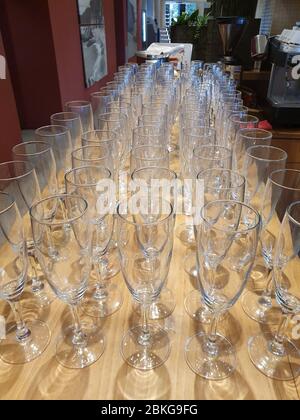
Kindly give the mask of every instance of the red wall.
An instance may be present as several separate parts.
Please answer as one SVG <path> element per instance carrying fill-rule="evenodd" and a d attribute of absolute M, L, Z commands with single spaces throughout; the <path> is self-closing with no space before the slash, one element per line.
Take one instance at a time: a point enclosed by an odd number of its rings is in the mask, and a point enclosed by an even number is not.
<path fill-rule="evenodd" d="M 10 75 L 6 72 L 7 80 L 0 80 L 0 162 L 11 160 L 11 150 L 14 145 L 20 142 L 21 135 L 17 110 L 14 96 L 10 78 Z M 5 56 L 5 54 L 2 37 L 0 32 L 0 54 Z"/>
<path fill-rule="evenodd" d="M 22 128 L 35 128 L 49 123 L 49 115 L 60 109 L 60 96 L 56 66 L 56 60 L 53 46 L 47 0 L 0 0 L 0 6 L 1 12 L 0 23 L 7 54 Z"/>
<path fill-rule="evenodd" d="M 0 25 L 5 35 L 4 42 L 8 56 L 9 66 L 12 72 L 12 78 L 22 129 L 33 129 L 49 123 L 50 115 L 63 109 L 64 102 L 71 100 L 89 99 L 90 93 L 99 90 L 105 83 L 113 78 L 113 74 L 117 68 L 116 38 L 115 31 L 115 12 L 113 0 L 103 0 L 106 29 L 106 35 L 109 75 L 89 89 L 85 88 L 85 83 L 80 35 L 77 0 L 0 0 Z"/>
<path fill-rule="evenodd" d="M 127 34 L 127 0 L 114 0 L 115 8 L 115 25 L 116 29 L 115 34 L 116 32 L 117 58 L 117 65 L 120 66 L 124 64 L 126 60 L 126 56 Z"/>
<path fill-rule="evenodd" d="M 115 12 L 113 0 L 103 0 L 106 32 L 106 37 L 108 60 L 108 76 L 96 84 L 91 89 L 86 89 L 85 85 L 84 72 L 81 47 L 77 2 L 76 0 L 48 0 L 51 24 L 58 71 L 62 105 L 68 100 L 85 99 L 89 99 L 90 93 L 97 91 L 108 81 L 112 79 L 114 73 L 117 69 L 116 39 L 115 30 Z"/>

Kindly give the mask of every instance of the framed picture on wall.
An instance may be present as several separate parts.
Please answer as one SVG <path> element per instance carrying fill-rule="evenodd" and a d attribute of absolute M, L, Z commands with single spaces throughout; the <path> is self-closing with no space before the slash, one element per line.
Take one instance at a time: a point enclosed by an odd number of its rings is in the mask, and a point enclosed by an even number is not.
<path fill-rule="evenodd" d="M 103 12 L 103 0 L 77 0 L 78 4 L 80 29 L 82 50 L 85 75 L 85 81 L 87 88 L 92 87 L 95 83 L 99 81 L 108 74 L 107 59 L 107 51 L 105 29 L 105 22 Z"/>
<path fill-rule="evenodd" d="M 127 59 L 128 60 L 133 57 L 134 57 L 138 49 L 137 34 L 138 9 L 137 0 L 127 0 L 127 33 L 128 31 L 127 40 L 127 49 L 126 53 Z"/>

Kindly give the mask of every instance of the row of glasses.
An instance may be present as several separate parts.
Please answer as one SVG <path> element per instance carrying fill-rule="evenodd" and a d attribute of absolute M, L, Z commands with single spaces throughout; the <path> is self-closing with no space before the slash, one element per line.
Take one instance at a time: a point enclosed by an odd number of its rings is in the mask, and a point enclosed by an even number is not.
<path fill-rule="evenodd" d="M 247 187 L 245 201 L 260 212 L 264 206 L 263 202 L 267 184 L 270 177 L 273 172 L 285 170 L 288 156 L 283 150 L 270 146 L 259 145 L 250 147 L 247 151 L 243 170 L 247 183 Z M 261 241 L 259 243 L 257 261 L 251 275 L 253 286 L 253 290 L 245 293 L 242 300 L 243 309 L 250 318 L 261 323 L 277 323 L 279 312 L 278 307 L 272 305 L 272 298 L 270 295 L 271 289 L 266 294 L 266 299 L 260 295 L 261 291 L 267 286 L 267 290 L 272 287 L 272 273 L 270 269 L 269 281 L 267 278 L 268 267 L 263 258 Z"/>
<path fill-rule="evenodd" d="M 41 355 L 47 347 L 50 341 L 50 332 L 46 324 L 38 320 L 28 323 L 25 322 L 22 314 L 20 299 L 24 291 L 27 279 L 28 262 L 27 245 L 25 236 L 23 220 L 15 201 L 8 193 L 0 192 L 0 242 L 1 247 L 0 260 L 1 272 L 0 287 L 0 299 L 8 302 L 10 306 L 16 322 L 13 326 L 7 325 L 5 338 L 1 339 L 0 352 L 0 357 L 5 363 L 14 364 L 24 364 L 32 361 Z"/>
<path fill-rule="evenodd" d="M 20 160 L 8 162 L 0 164 L 0 191 L 7 193 L 13 198 L 20 212 L 23 222 L 26 242 L 29 258 L 28 281 L 30 285 L 30 289 L 39 307 L 45 308 L 51 303 L 52 297 L 45 288 L 46 284 L 40 271 L 36 256 L 29 214 L 30 209 L 33 204 L 51 191 L 52 192 L 57 186 L 55 179 L 55 162 L 47 145 L 39 145 L 39 150 L 43 150 L 43 152 L 38 152 L 37 156 L 28 156 L 30 160 Z M 37 167 L 38 175 L 33 164 L 36 158 L 39 164 Z M 29 144 L 27 151 L 31 148 L 32 152 L 36 146 Z M 23 155 L 26 151 L 18 148 Z M 38 176 L 42 179 L 39 184 Z M 49 183 L 46 181 L 49 174 Z"/>
<path fill-rule="evenodd" d="M 92 226 L 92 255 L 93 269 L 90 276 L 93 283 L 88 291 L 86 298 L 83 304 L 83 309 L 86 314 L 94 318 L 105 318 L 114 314 L 122 306 L 123 298 L 116 286 L 111 283 L 107 277 L 106 269 L 107 265 L 106 261 L 108 250 L 113 233 L 114 225 L 114 191 L 109 192 L 112 185 L 112 175 L 108 168 L 98 165 L 96 166 L 85 166 L 74 169 L 66 174 L 66 190 L 68 195 L 77 195 L 82 197 L 87 201 L 89 212 L 89 220 Z"/>
<path fill-rule="evenodd" d="M 241 115 L 236 114 L 231 119 L 236 119 L 236 127 L 231 133 L 231 144 L 235 164 L 233 168 L 240 172 L 240 176 L 245 175 L 246 190 L 245 201 L 256 208 L 256 212 L 261 214 L 262 226 L 257 235 L 260 239 L 263 255 L 268 264 L 272 265 L 273 272 L 268 279 L 268 286 L 259 303 L 257 297 L 252 308 L 254 313 L 266 314 L 273 308 L 274 314 L 268 316 L 275 321 L 275 308 L 277 312 L 276 317 L 278 321 L 279 307 L 284 311 L 284 319 L 280 324 L 277 334 L 260 335 L 249 340 L 249 351 L 250 357 L 255 366 L 262 372 L 273 379 L 286 380 L 293 379 L 299 375 L 299 367 L 300 353 L 294 343 L 285 336 L 291 318 L 299 312 L 298 300 L 299 296 L 298 292 L 299 288 L 293 273 L 296 266 L 299 252 L 297 245 L 299 241 L 299 204 L 297 194 L 299 183 L 297 179 L 298 171 L 284 170 L 287 158 L 286 152 L 270 146 L 272 136 L 268 133 L 251 126 L 256 121 L 246 118 L 244 127 Z M 190 367 L 201 376 L 212 379 L 225 378 L 229 373 L 224 368 L 225 364 L 217 365 L 219 354 L 210 355 L 211 344 L 209 339 L 209 352 L 205 344 L 202 348 L 213 360 L 201 367 L 201 356 L 194 365 L 194 360 L 188 352 L 187 359 Z M 204 297 L 203 302 L 205 309 L 200 307 L 200 320 L 203 321 L 203 312 L 206 316 L 207 306 L 207 301 Z M 272 307 L 274 292 L 274 286 L 277 308 Z M 215 332 L 211 314 L 207 319 L 212 325 L 212 331 Z M 199 276 L 199 281 L 204 283 L 205 277 Z M 199 357 L 199 350 L 195 346 L 195 353 Z M 248 224 L 249 220 L 247 215 L 244 222 Z M 222 269 L 222 281 L 224 280 Z M 266 294 L 266 302 L 263 301 Z M 214 333 L 210 337 L 215 338 Z M 191 316 L 196 313 L 192 311 Z"/>

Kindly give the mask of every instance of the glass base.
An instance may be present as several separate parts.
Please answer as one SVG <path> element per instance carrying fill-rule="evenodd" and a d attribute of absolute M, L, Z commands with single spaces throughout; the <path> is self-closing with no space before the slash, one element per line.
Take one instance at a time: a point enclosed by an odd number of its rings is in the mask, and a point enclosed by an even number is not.
<path fill-rule="evenodd" d="M 215 356 L 209 354 L 207 349 L 210 344 L 208 335 L 204 334 L 197 334 L 187 340 L 185 347 L 185 356 L 188 365 L 193 372 L 205 379 L 213 381 L 220 381 L 225 379 L 232 375 L 235 372 L 237 363 L 236 353 L 231 343 L 224 337 L 220 335 L 217 335 L 215 345 L 217 351 Z"/>
<path fill-rule="evenodd" d="M 274 338 L 273 334 L 267 333 L 269 334 L 262 334 L 250 339 L 248 347 L 249 355 L 252 362 L 257 369 L 266 376 L 275 380 L 284 381 L 288 381 L 293 380 L 299 376 L 300 372 L 300 352 L 293 342 L 288 340 L 284 341 L 284 354 L 280 356 L 273 354 L 270 349 Z"/>
<path fill-rule="evenodd" d="M 0 357 L 4 363 L 20 365 L 28 363 L 39 357 L 46 349 L 50 342 L 51 334 L 47 325 L 40 321 L 35 321 L 26 323 L 27 328 L 31 331 L 31 335 L 27 341 L 23 343 L 17 341 L 16 334 L 17 328 L 14 326 L 8 330 L 5 339 L 1 340 L 0 345 Z"/>
<path fill-rule="evenodd" d="M 123 303 L 123 297 L 117 285 L 113 284 L 109 284 L 106 289 L 107 295 L 105 300 L 96 300 L 94 297 L 95 289 L 87 293 L 84 301 L 82 307 L 85 314 L 94 318 L 105 318 L 110 316 L 117 312 L 121 307 Z"/>
<path fill-rule="evenodd" d="M 211 313 L 208 308 L 206 308 L 201 299 L 201 295 L 198 290 L 194 290 L 188 294 L 186 298 L 184 303 L 185 309 L 187 313 L 193 321 L 208 325 L 212 323 L 213 318 Z M 223 322 L 222 321 L 226 315 L 226 314 L 220 316 L 219 322 Z"/>
<path fill-rule="evenodd" d="M 161 293 L 157 301 L 151 304 L 148 316 L 150 320 L 162 320 L 167 318 L 171 316 L 175 309 L 176 305 L 176 301 L 173 293 L 170 289 L 164 288 Z M 141 317 L 141 305 L 134 300 L 133 305 L 134 311 Z"/>
<path fill-rule="evenodd" d="M 189 276 L 197 279 L 198 277 L 197 261 L 195 251 L 190 251 L 185 258 L 184 263 L 184 269 L 185 271 Z"/>
<path fill-rule="evenodd" d="M 156 326 L 151 324 L 149 325 L 150 339 L 148 345 L 143 345 L 138 341 L 142 334 L 142 327 L 140 326 L 131 329 L 123 338 L 121 346 L 121 353 L 124 359 L 132 368 L 143 371 L 153 370 L 163 365 L 170 356 L 171 347 L 169 338 L 167 332 Z"/>
<path fill-rule="evenodd" d="M 71 369 L 83 369 L 97 362 L 104 352 L 105 348 L 105 339 L 99 330 L 91 332 L 90 328 L 86 328 L 83 324 L 82 329 L 86 336 L 86 343 L 85 347 L 75 347 L 72 342 L 74 331 L 74 327 L 71 327 L 66 330 L 65 334 L 60 337 L 57 343 L 56 352 L 56 358 L 59 363 L 65 367 Z"/>
<path fill-rule="evenodd" d="M 260 304 L 260 300 L 262 296 L 260 292 L 256 293 L 251 291 L 246 291 L 241 300 L 242 306 L 244 311 L 247 315 L 249 317 L 253 320 L 257 322 L 262 324 L 277 325 L 279 324 L 282 318 L 282 311 L 273 298 L 272 303 L 272 307 L 267 306 Z"/>
<path fill-rule="evenodd" d="M 189 247 L 195 245 L 195 239 L 194 228 L 192 224 L 189 224 L 185 223 L 180 225 L 179 225 L 177 229 L 176 230 L 176 235 L 179 240 L 186 246 Z"/>

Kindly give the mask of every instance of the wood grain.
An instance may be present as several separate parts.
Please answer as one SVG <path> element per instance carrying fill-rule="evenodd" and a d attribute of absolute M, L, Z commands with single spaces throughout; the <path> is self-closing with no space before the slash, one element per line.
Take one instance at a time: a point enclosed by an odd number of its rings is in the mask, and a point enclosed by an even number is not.
<path fill-rule="evenodd" d="M 230 378 L 221 382 L 209 382 L 197 377 L 187 366 L 184 355 L 184 346 L 186 338 L 201 330 L 202 326 L 193 322 L 184 311 L 184 298 L 189 291 L 193 290 L 193 284 L 185 273 L 183 267 L 183 259 L 187 250 L 176 237 L 168 285 L 173 291 L 177 300 L 177 305 L 173 316 L 160 323 L 169 331 L 172 344 L 172 353 L 166 364 L 159 369 L 151 372 L 141 372 L 133 370 L 124 363 L 120 354 L 120 342 L 125 331 L 138 320 L 132 309 L 132 300 L 120 274 L 114 280 L 123 291 L 124 303 L 120 311 L 110 318 L 99 323 L 106 338 L 106 351 L 99 361 L 87 369 L 79 371 L 65 369 L 55 361 L 55 343 L 63 328 L 70 324 L 70 316 L 67 307 L 57 300 L 52 305 L 50 311 L 39 313 L 25 309 L 27 319 L 38 316 L 47 322 L 52 332 L 52 339 L 48 348 L 40 358 L 30 364 L 22 366 L 11 366 L 0 362 L 0 399 L 55 400 L 67 399 L 74 400 L 107 400 L 111 399 L 132 400 L 144 399 L 149 400 L 167 399 L 208 400 L 298 400 L 300 396 L 300 381 L 283 383 L 270 380 L 258 372 L 249 359 L 247 351 L 247 341 L 249 337 L 261 332 L 260 326 L 248 318 L 244 313 L 239 302 L 220 325 L 220 332 L 226 335 L 235 345 L 238 355 L 238 367 L 236 373 Z M 0 314 L 9 314 L 6 306 L 1 305 Z M 183 218 L 179 217 L 176 223 L 183 223 Z"/>
<path fill-rule="evenodd" d="M 167 329 L 172 343 L 171 356 L 164 366 L 154 371 L 144 372 L 133 370 L 123 360 L 120 353 L 120 345 L 123 335 L 130 327 L 139 323 L 139 319 L 133 311 L 132 300 L 121 274 L 112 279 L 122 291 L 125 300 L 119 312 L 107 319 L 98 322 L 97 326 L 101 328 L 106 340 L 106 350 L 100 360 L 92 366 L 80 371 L 67 369 L 58 364 L 55 358 L 55 348 L 57 339 L 63 330 L 71 324 L 71 316 L 67 306 L 55 299 L 48 311 L 40 311 L 26 299 L 23 304 L 26 319 L 41 319 L 47 322 L 52 333 L 51 343 L 42 356 L 28 365 L 18 366 L 7 365 L 0 361 L 0 400 L 25 400 L 108 400 L 114 399 L 127 400 L 296 400 L 300 400 L 300 380 L 283 383 L 270 380 L 259 372 L 252 364 L 248 356 L 247 345 L 249 337 L 261 333 L 263 327 L 247 318 L 239 301 L 220 324 L 219 332 L 229 338 L 237 349 L 238 366 L 234 375 L 226 380 L 219 382 L 210 382 L 197 377 L 189 368 L 185 362 L 184 347 L 187 338 L 203 330 L 203 326 L 189 318 L 184 308 L 184 300 L 187 294 L 195 288 L 195 282 L 184 272 L 184 260 L 187 250 L 175 235 L 174 250 L 168 282 L 168 286 L 175 294 L 177 305 L 172 317 L 160 322 L 161 326 Z M 5 316 L 8 323 L 13 320 L 8 305 L 1 302 L 0 307 L 0 314 Z M 184 223 L 184 216 L 177 216 L 177 225 Z M 90 323 L 95 321 L 83 315 L 81 320 Z M 173 169 L 178 169 L 178 161 L 172 163 Z M 263 329 L 268 331 L 268 326 Z"/>

